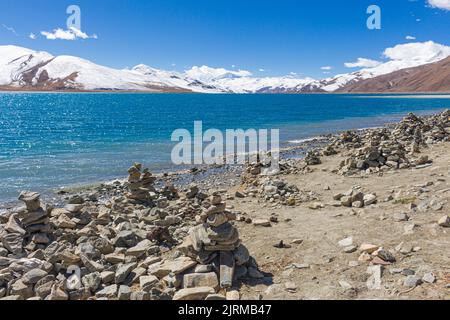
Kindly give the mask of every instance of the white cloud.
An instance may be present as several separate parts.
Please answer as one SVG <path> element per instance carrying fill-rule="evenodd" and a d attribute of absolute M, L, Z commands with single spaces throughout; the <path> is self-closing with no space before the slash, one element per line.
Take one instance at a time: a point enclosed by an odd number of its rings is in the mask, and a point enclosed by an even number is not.
<path fill-rule="evenodd" d="M 450 47 L 436 43 L 432 41 L 426 42 L 420 42 L 404 44 L 398 45 L 394 47 L 386 49 L 383 54 L 387 58 L 391 60 L 414 61 L 430 60 L 431 59 L 435 60 L 439 59 L 443 59 L 450 55 Z"/>
<path fill-rule="evenodd" d="M 260 67 L 259 72 L 265 72 L 266 70 L 262 68 L 261 69 Z"/>
<path fill-rule="evenodd" d="M 195 66 L 189 70 L 185 71 L 188 76 L 192 78 L 197 79 L 204 82 L 212 81 L 220 79 L 226 79 L 250 77 L 252 74 L 251 72 L 244 70 L 233 71 L 222 68 L 214 68 L 206 66 L 199 67 Z"/>
<path fill-rule="evenodd" d="M 429 5 L 432 7 L 450 11 L 450 0 L 428 0 Z"/>
<path fill-rule="evenodd" d="M 358 58 L 357 61 L 353 62 L 348 62 L 344 64 L 347 68 L 372 68 L 377 66 L 381 64 L 381 62 L 374 60 L 363 58 Z"/>
<path fill-rule="evenodd" d="M 95 34 L 91 36 L 90 36 L 74 27 L 72 27 L 68 30 L 64 30 L 60 28 L 53 30 L 53 32 L 42 31 L 41 34 L 47 38 L 45 39 L 52 40 L 66 40 L 73 41 L 79 39 L 77 38 L 84 39 L 98 39 L 97 35 Z"/>
<path fill-rule="evenodd" d="M 406 35 L 406 40 L 416 40 L 416 37 L 408 35 L 407 37 Z"/>
<path fill-rule="evenodd" d="M 17 36 L 18 36 L 18 34 L 14 28 L 12 27 L 10 27 L 4 24 L 2 24 L 3 29 L 4 28 L 8 31 L 12 33 Z"/>
<path fill-rule="evenodd" d="M 29 36 L 30 39 L 34 40 L 38 37 L 33 33 L 30 33 Z"/>
<path fill-rule="evenodd" d="M 334 68 L 330 66 L 324 66 L 320 68 L 322 69 L 320 70 L 331 70 Z"/>

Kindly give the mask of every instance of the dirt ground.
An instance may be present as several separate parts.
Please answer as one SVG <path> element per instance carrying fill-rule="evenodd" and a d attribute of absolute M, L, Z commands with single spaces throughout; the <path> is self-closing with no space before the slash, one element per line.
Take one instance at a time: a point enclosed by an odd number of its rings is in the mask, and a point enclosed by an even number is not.
<path fill-rule="evenodd" d="M 441 227 L 437 223 L 440 218 L 450 213 L 450 154 L 449 143 L 442 143 L 425 150 L 434 162 L 432 166 L 421 169 L 412 169 L 392 171 L 379 175 L 362 175 L 355 177 L 346 177 L 332 173 L 342 159 L 341 155 L 323 158 L 321 165 L 315 166 L 312 173 L 297 175 L 281 176 L 285 181 L 300 188 L 318 193 L 324 208 L 316 210 L 307 207 L 312 203 L 305 203 L 294 207 L 274 206 L 257 197 L 230 200 L 226 203 L 253 219 L 268 218 L 273 214 L 277 214 L 279 222 L 269 227 L 259 227 L 243 222 L 237 223 L 243 243 L 247 246 L 266 276 L 263 280 L 243 283 L 241 289 L 242 299 L 381 299 L 450 299 L 450 229 Z M 366 283 L 370 276 L 367 272 L 369 262 L 357 262 L 361 252 L 345 253 L 337 242 L 351 236 L 356 246 L 366 243 L 377 245 L 393 252 L 397 262 L 384 268 L 381 289 L 369 290 Z M 364 193 L 376 193 L 379 203 L 360 209 L 332 206 L 334 194 L 345 192 L 358 185 Z M 403 269 L 412 269 L 420 276 L 428 272 L 433 272 L 438 280 L 433 284 L 425 283 L 411 290 L 403 284 L 406 276 L 396 273 Z M 439 210 L 428 209 L 423 212 L 411 210 L 411 203 L 418 205 L 424 200 L 435 199 L 444 206 Z M 395 249 L 402 243 L 415 249 L 412 253 L 403 254 Z M 392 216 L 397 213 L 409 214 L 409 221 L 397 222 Z M 282 240 L 293 247 L 281 249 L 273 247 Z M 408 227 L 414 225 L 413 232 L 404 232 Z M 301 244 L 291 243 L 296 240 L 304 240 Z M 388 201 L 390 195 L 394 199 Z M 228 193 L 233 194 L 234 188 Z"/>

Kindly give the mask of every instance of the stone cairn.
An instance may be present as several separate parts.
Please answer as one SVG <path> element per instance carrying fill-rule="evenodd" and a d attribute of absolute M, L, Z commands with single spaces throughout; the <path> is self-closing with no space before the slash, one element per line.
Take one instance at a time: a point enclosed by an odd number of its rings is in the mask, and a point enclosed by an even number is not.
<path fill-rule="evenodd" d="M 49 224 L 49 215 L 47 210 L 41 207 L 40 198 L 40 194 L 33 192 L 22 192 L 18 198 L 25 203 L 26 207 L 19 212 L 10 215 L 5 228 L 7 234 L 2 237 L 3 246 L 12 254 L 19 256 L 24 254 L 24 246 L 27 251 L 34 251 L 40 249 L 44 249 L 50 242 L 51 227 Z"/>
<path fill-rule="evenodd" d="M 425 151 L 427 146 L 442 141 L 448 141 L 450 138 L 450 110 L 446 111 L 438 115 L 426 117 L 419 117 L 411 113 L 404 118 L 401 122 L 391 128 L 386 128 L 370 130 L 363 132 L 360 136 L 351 132 L 346 132 L 333 142 L 331 146 L 344 148 L 346 159 L 340 163 L 339 172 L 343 174 L 351 174 L 363 171 L 370 173 L 387 171 L 393 169 L 405 169 L 419 166 L 428 165 L 432 162 L 429 158 Z"/>
<path fill-rule="evenodd" d="M 215 194 L 209 198 L 209 204 L 197 218 L 199 225 L 194 227 L 190 230 L 189 235 L 179 249 L 185 255 L 195 260 L 202 265 L 213 265 L 219 277 L 218 279 L 219 287 L 223 289 L 228 289 L 233 286 L 234 280 L 253 276 L 258 273 L 258 277 L 263 277 L 259 272 L 255 260 L 251 258 L 248 250 L 245 246 L 241 244 L 238 231 L 232 223 L 236 219 L 236 215 L 226 210 L 226 205 L 219 194 Z M 189 279 L 196 276 L 187 274 L 183 282 L 189 283 Z"/>
<path fill-rule="evenodd" d="M 129 175 L 127 180 L 128 184 L 129 192 L 127 195 L 128 198 L 132 200 L 144 202 L 148 202 L 154 199 L 155 195 L 155 189 L 153 185 L 156 180 L 152 175 L 147 169 L 142 170 L 142 165 L 136 162 L 128 171 Z"/>

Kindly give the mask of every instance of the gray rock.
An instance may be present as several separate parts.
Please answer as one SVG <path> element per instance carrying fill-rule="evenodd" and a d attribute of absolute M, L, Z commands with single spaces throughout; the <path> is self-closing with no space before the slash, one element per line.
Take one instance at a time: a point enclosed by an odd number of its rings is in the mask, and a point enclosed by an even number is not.
<path fill-rule="evenodd" d="M 137 292 L 132 292 L 130 298 L 130 300 L 135 301 L 146 301 L 151 299 L 151 294 L 147 292 L 144 292 L 141 291 Z"/>
<path fill-rule="evenodd" d="M 219 288 L 219 281 L 217 276 L 215 272 L 211 272 L 209 273 L 200 273 L 188 274 L 184 275 L 184 279 L 183 282 L 184 288 L 205 287 Z"/>
<path fill-rule="evenodd" d="M 404 286 L 407 287 L 412 288 L 417 286 L 421 284 L 422 283 L 422 279 L 419 277 L 415 275 L 410 275 L 409 277 L 408 275 L 404 281 Z"/>
<path fill-rule="evenodd" d="M 423 282 L 432 284 L 436 282 L 436 278 L 434 274 L 430 272 L 428 273 L 426 273 L 422 278 L 422 280 Z"/>
<path fill-rule="evenodd" d="M 15 255 L 18 255 L 22 253 L 23 249 L 23 240 L 22 235 L 21 235 L 17 233 L 9 233 L 1 239 L 2 241 L 3 246 L 11 253 Z"/>
<path fill-rule="evenodd" d="M 40 269 L 32 269 L 24 274 L 21 279 L 24 284 L 29 285 L 33 285 L 46 276 L 47 276 L 48 272 L 45 271 Z"/>
<path fill-rule="evenodd" d="M 115 276 L 115 282 L 116 284 L 120 284 L 124 282 L 133 269 L 137 266 L 137 263 L 133 263 L 135 262 L 131 263 L 125 264 L 119 266 L 116 271 Z"/>
<path fill-rule="evenodd" d="M 118 299 L 123 301 L 124 300 L 130 300 L 132 292 L 130 288 L 130 287 L 123 285 L 122 284 L 119 288 L 118 293 Z"/>
<path fill-rule="evenodd" d="M 115 278 L 115 273 L 111 271 L 105 271 L 100 274 L 102 281 L 103 284 L 109 284 L 113 282 Z"/>
<path fill-rule="evenodd" d="M 156 285 L 158 284 L 159 280 L 156 276 L 149 275 L 151 276 L 142 276 L 139 278 L 140 286 L 142 291 L 147 292 Z"/>
<path fill-rule="evenodd" d="M 118 286 L 115 284 L 104 288 L 96 293 L 96 296 L 100 298 L 117 298 Z"/>
<path fill-rule="evenodd" d="M 32 289 L 32 287 L 25 284 L 20 280 L 17 280 L 11 287 L 10 295 L 17 295 L 21 297 L 23 298 L 21 299 L 27 299 L 33 296 L 34 296 Z"/>
<path fill-rule="evenodd" d="M 117 247 L 131 248 L 137 245 L 138 241 L 137 237 L 135 233 L 131 231 L 121 231 L 116 237 L 114 241 L 114 245 Z"/>
<path fill-rule="evenodd" d="M 82 282 L 84 286 L 84 287 L 88 288 L 91 292 L 96 292 L 100 285 L 102 281 L 101 275 L 99 272 L 96 272 L 85 275 L 82 279 Z"/>
<path fill-rule="evenodd" d="M 199 300 L 203 300 L 208 296 L 211 294 L 215 294 L 216 293 L 214 289 L 209 287 L 198 287 L 196 288 L 182 289 L 175 294 L 173 298 L 174 301 L 186 301 Z"/>

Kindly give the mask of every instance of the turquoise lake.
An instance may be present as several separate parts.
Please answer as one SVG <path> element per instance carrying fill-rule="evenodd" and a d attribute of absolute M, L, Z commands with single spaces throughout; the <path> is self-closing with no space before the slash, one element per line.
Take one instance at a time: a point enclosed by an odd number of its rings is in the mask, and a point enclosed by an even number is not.
<path fill-rule="evenodd" d="M 318 94 L 308 95 L 231 95 L 174 94 L 43 93 L 0 93 L 0 203 L 16 199 L 19 191 L 27 189 L 42 192 L 49 192 L 58 188 L 125 177 L 127 168 L 134 162 L 142 162 L 153 171 L 176 170 L 171 163 L 170 154 L 174 143 L 170 141 L 172 133 L 175 129 L 183 128 L 193 131 L 194 121 L 203 121 L 203 129 L 280 129 L 281 143 L 297 140 L 348 129 L 356 129 L 377 126 L 399 119 L 408 112 L 429 113 L 450 108 L 450 99 L 444 96 L 340 95 Z"/>

